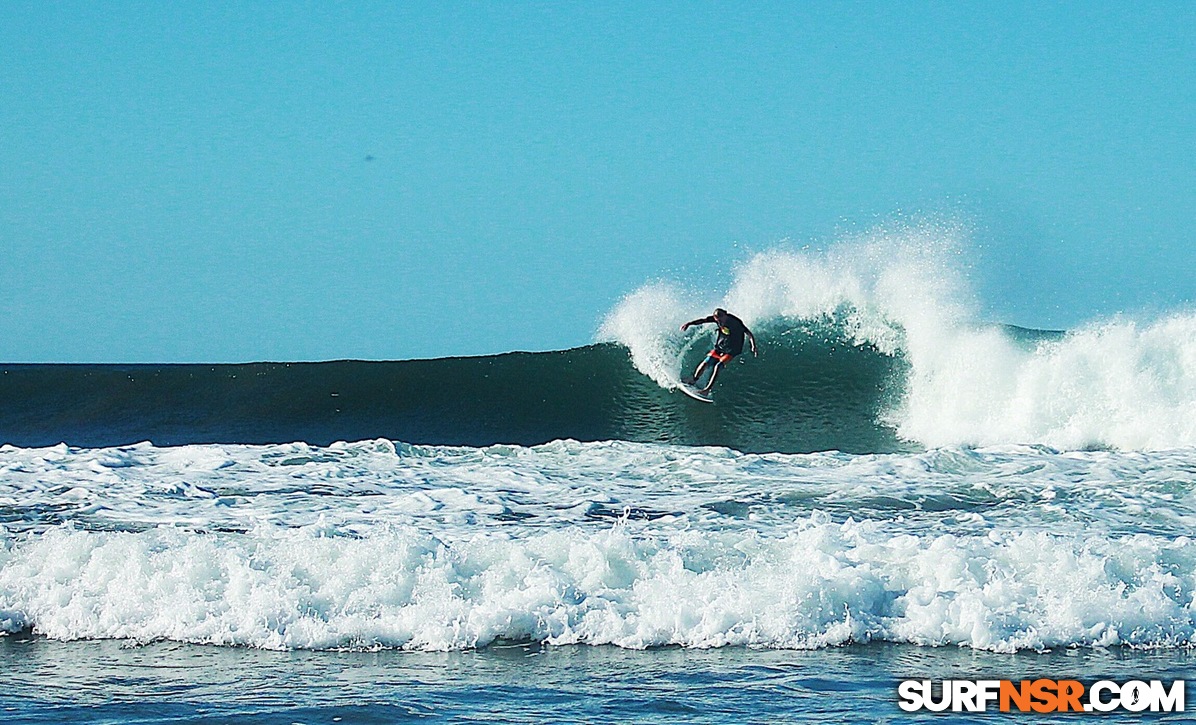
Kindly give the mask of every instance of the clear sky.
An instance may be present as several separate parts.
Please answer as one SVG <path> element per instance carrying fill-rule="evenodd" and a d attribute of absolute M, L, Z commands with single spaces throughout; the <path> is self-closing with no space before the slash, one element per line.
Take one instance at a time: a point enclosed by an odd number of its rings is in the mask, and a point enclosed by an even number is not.
<path fill-rule="evenodd" d="M 1196 293 L 1196 3 L 1089 3 L 542 3 L 6 2 L 0 5 L 0 361 L 216 361 L 407 358 L 569 347 L 590 342 L 602 317 L 624 294 L 659 276 L 724 289 L 735 261 L 781 242 L 819 245 L 898 213 L 949 212 L 974 225 L 973 276 L 993 321 L 1061 328 L 1099 315 L 1192 306 Z"/>

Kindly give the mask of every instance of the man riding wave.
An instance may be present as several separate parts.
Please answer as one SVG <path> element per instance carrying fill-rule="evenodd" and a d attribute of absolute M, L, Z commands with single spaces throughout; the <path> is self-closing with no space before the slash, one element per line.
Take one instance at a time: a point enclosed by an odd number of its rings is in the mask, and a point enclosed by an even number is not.
<path fill-rule="evenodd" d="M 757 356 L 757 345 L 753 334 L 740 319 L 721 308 L 717 308 L 711 316 L 684 323 L 681 327 L 682 332 L 692 326 L 712 323 L 718 326 L 716 344 L 696 369 L 692 377 L 683 381 L 694 385 L 701 378 L 707 367 L 711 366 L 710 378 L 706 385 L 700 392 L 709 393 L 712 389 L 716 378 L 725 363 L 742 353 L 745 337 L 749 341 L 753 356 Z"/>

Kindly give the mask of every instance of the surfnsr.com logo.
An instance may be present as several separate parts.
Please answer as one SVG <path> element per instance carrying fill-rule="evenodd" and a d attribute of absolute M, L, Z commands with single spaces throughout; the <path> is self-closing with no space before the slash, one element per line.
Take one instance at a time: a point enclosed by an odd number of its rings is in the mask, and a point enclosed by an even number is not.
<path fill-rule="evenodd" d="M 937 684 L 930 680 L 904 680 L 897 687 L 900 708 L 907 712 L 921 711 L 985 712 L 994 704 L 1000 712 L 1108 712 L 1120 709 L 1135 712 L 1183 712 L 1185 708 L 1185 680 L 1176 680 L 1169 684 L 1159 680 L 1132 680 L 1122 683 L 1104 680 L 1087 686 L 1076 680 L 1036 679 L 1017 682 L 1006 680 L 944 680 Z"/>

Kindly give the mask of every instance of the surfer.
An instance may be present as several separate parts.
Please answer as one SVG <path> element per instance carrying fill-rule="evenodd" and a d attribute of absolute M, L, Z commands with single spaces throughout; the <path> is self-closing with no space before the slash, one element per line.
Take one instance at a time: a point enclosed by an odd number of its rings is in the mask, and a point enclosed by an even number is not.
<path fill-rule="evenodd" d="M 696 383 L 702 376 L 708 366 L 712 366 L 709 382 L 699 392 L 709 393 L 713 387 L 717 376 L 723 365 L 742 352 L 745 336 L 749 342 L 753 356 L 757 356 L 757 345 L 753 334 L 740 319 L 721 308 L 717 308 L 711 316 L 684 323 L 681 327 L 682 332 L 692 326 L 713 323 L 719 327 L 715 346 L 698 366 L 689 382 Z"/>

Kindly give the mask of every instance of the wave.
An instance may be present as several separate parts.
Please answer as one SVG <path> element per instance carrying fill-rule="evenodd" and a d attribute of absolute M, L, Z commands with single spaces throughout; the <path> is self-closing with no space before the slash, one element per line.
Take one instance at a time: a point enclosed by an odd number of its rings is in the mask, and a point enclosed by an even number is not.
<path fill-rule="evenodd" d="M 765 355 L 783 357 L 823 340 L 822 359 L 849 350 L 892 360 L 865 373 L 854 382 L 873 391 L 876 426 L 892 431 L 897 439 L 928 447 L 971 445 L 1042 444 L 1064 449 L 1111 447 L 1130 450 L 1153 450 L 1196 445 L 1196 313 L 1178 312 L 1148 321 L 1125 317 L 1093 322 L 1063 333 L 981 322 L 967 282 L 960 230 L 952 225 L 929 225 L 877 230 L 822 252 L 772 251 L 755 255 L 736 270 L 730 289 L 718 298 L 698 296 L 671 282 L 653 282 L 627 296 L 607 317 L 599 334 L 628 348 L 635 367 L 663 389 L 674 389 L 693 352 L 708 343 L 701 334 L 681 333 L 676 324 L 717 306 L 728 308 L 761 334 Z M 787 361 L 784 373 L 761 363 L 734 373 L 751 379 L 766 401 L 777 400 L 778 375 L 791 387 L 820 372 Z M 797 419 L 807 400 L 786 395 L 784 403 Z"/>
<path fill-rule="evenodd" d="M 419 446 L 376 440 L 317 447 L 302 443 L 274 445 L 133 446 L 103 449 L 0 447 L 0 634 L 26 632 L 56 639 L 164 640 L 274 649 L 365 649 L 462 650 L 510 641 L 589 645 L 804 648 L 879 641 L 1006 651 L 1060 647 L 1184 647 L 1196 645 L 1196 547 L 1188 534 L 1196 523 L 1196 475 L 1191 448 L 1155 453 L 1097 451 L 1060 453 L 1040 446 L 942 449 L 886 455 L 741 453 L 724 448 L 564 440 L 536 447 Z"/>
<path fill-rule="evenodd" d="M 418 444 L 483 446 L 497 443 L 531 445 L 567 438 L 584 441 L 616 440 L 724 446 L 747 452 L 839 450 L 862 453 L 906 448 L 891 429 L 877 422 L 884 390 L 896 369 L 894 358 L 815 334 L 792 348 L 777 348 L 747 374 L 725 375 L 718 406 L 700 406 L 677 392 L 663 389 L 634 369 L 623 346 L 607 343 L 564 351 L 401 362 L 262 363 L 237 365 L 0 365 L 0 443 L 29 447 L 68 443 L 75 446 L 102 447 L 150 441 L 160 445 L 306 442 L 323 446 L 336 441 L 384 438 Z"/>
<path fill-rule="evenodd" d="M 278 649 L 364 649 L 461 650 L 507 641 L 620 646 L 635 649 L 660 646 L 715 647 L 731 645 L 807 649 L 857 642 L 889 641 L 933 646 L 958 645 L 997 651 L 1073 646 L 1175 647 L 1196 644 L 1196 614 L 1192 610 L 1194 550 L 1186 540 L 1141 535 L 1123 539 L 995 531 L 983 536 L 891 534 L 874 522 L 833 524 L 813 517 L 784 538 L 760 537 L 754 532 L 683 531 L 636 538 L 618 526 L 600 532 L 571 528 L 516 537 L 493 533 L 450 542 L 412 530 L 379 531 L 364 537 L 330 536 L 322 526 L 293 529 L 261 528 L 245 535 L 198 534 L 168 527 L 137 533 L 50 529 L 39 536 L 10 542 L 0 553 L 0 632 L 32 631 L 58 640 L 116 638 L 144 642 L 160 640 Z"/>
<path fill-rule="evenodd" d="M 315 444 L 378 438 L 440 445 L 538 444 L 559 439 L 618 440 L 725 446 L 748 452 L 887 452 L 960 445 L 1041 444 L 1063 449 L 1153 450 L 1196 445 L 1196 313 L 1178 312 L 1153 320 L 1119 318 L 1094 322 L 1063 333 L 982 322 L 967 283 L 960 231 L 949 224 L 878 230 L 821 252 L 776 250 L 755 255 L 739 266 L 725 295 L 704 297 L 672 282 L 655 281 L 626 296 L 605 318 L 594 345 L 564 351 L 394 362 L 261 363 L 240 365 L 0 365 L 0 444 L 110 446 L 148 440 L 158 444 L 307 442 Z M 718 305 L 742 317 L 758 334 L 761 356 L 742 355 L 719 378 L 714 407 L 693 402 L 676 391 L 682 374 L 694 368 L 710 345 L 709 328 L 681 332 L 678 325 Z"/>

